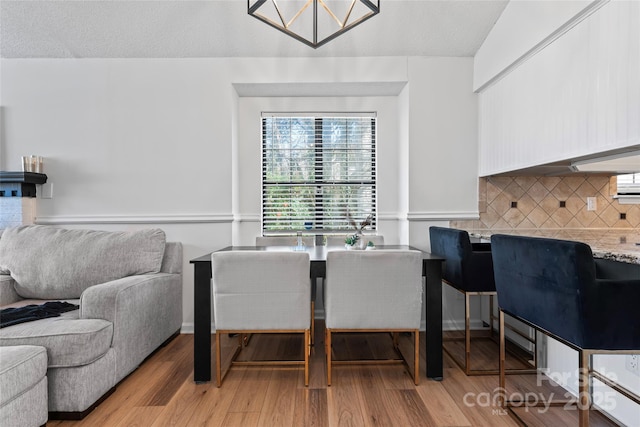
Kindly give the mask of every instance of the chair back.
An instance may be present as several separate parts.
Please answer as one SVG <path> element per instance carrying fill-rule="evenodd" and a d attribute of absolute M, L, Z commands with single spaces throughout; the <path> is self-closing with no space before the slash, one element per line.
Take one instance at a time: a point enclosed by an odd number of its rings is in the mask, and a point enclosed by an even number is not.
<path fill-rule="evenodd" d="M 303 330 L 310 328 L 310 284 L 309 280 L 310 262 L 308 252 L 225 251 L 212 253 L 212 274 L 215 329 L 228 330 Z"/>
<path fill-rule="evenodd" d="M 443 279 L 453 286 L 464 291 L 479 291 L 490 292 L 495 291 L 495 286 L 491 250 L 475 251 L 470 241 L 469 235 L 467 231 L 449 228 L 433 226 L 429 228 L 431 253 L 445 258 L 442 275 Z"/>
<path fill-rule="evenodd" d="M 284 236 L 257 236 L 255 244 L 260 247 L 269 246 L 297 246 L 297 236 L 291 235 Z M 315 236 L 303 236 L 302 238 L 304 246 L 309 247 L 315 246 Z"/>
<path fill-rule="evenodd" d="M 500 308 L 582 348 L 585 344 L 587 326 L 586 305 L 589 292 L 595 283 L 595 265 L 590 247 L 584 243 L 544 238 L 501 235 L 493 235 L 491 239 L 492 243 L 493 259 L 498 301 Z"/>
<path fill-rule="evenodd" d="M 327 236 L 326 241 L 326 246 L 337 246 L 344 247 L 345 243 L 345 239 L 347 235 L 330 235 L 332 236 Z M 363 237 L 366 245 L 370 240 L 375 246 L 380 246 L 384 245 L 384 235 L 368 235 L 364 234 Z"/>
<path fill-rule="evenodd" d="M 406 250 L 376 250 L 372 251 L 352 250 L 331 251 L 327 254 L 326 277 L 324 289 L 325 319 L 327 328 L 362 329 L 419 329 L 422 310 L 422 257 L 420 251 Z"/>

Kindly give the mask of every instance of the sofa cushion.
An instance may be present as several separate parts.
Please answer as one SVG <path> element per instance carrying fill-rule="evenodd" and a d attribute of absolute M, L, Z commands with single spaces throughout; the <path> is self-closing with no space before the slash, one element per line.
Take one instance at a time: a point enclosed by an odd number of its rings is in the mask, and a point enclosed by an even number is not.
<path fill-rule="evenodd" d="M 47 371 L 47 356 L 45 348 L 37 346 L 13 346 L 9 347 L 0 347 L 0 385 L 0 408 L 22 394 L 36 386 L 45 376 Z"/>
<path fill-rule="evenodd" d="M 79 314 L 77 310 L 61 314 L 61 317 L 47 318 L 0 329 L 0 347 L 23 345 L 32 345 L 46 347 L 49 367 L 69 367 L 89 364 L 103 356 L 110 348 L 113 336 L 113 323 L 102 319 L 79 319 Z"/>
<path fill-rule="evenodd" d="M 165 233 L 159 229 L 151 229 L 128 232 L 113 232 L 90 230 L 69 230 L 48 226 L 33 225 L 6 229 L 0 239 L 0 269 L 8 270 L 16 282 L 15 287 L 17 293 L 24 298 L 54 299 L 79 298 L 83 291 L 91 286 L 133 275 L 160 272 L 166 242 Z"/>

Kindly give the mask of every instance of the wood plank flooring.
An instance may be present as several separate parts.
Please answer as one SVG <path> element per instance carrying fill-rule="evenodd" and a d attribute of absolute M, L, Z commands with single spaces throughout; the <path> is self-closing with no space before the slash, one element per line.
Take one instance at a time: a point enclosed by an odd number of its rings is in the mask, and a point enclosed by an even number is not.
<path fill-rule="evenodd" d="M 49 421 L 46 426 L 57 427 L 105 426 L 267 426 L 271 427 L 302 426 L 517 426 L 516 418 L 494 405 L 494 391 L 498 386 L 498 376 L 466 376 L 450 357 L 445 355 L 444 380 L 439 382 L 425 378 L 424 333 L 421 337 L 420 386 L 415 386 L 404 365 L 334 365 L 332 386 L 327 387 L 324 348 L 324 325 L 320 319 L 316 324 L 315 346 L 311 349 L 311 358 L 309 387 L 304 387 L 302 367 L 234 366 L 225 377 L 221 388 L 216 387 L 215 382 L 197 385 L 193 381 L 193 335 L 180 335 L 145 361 L 140 367 L 118 385 L 113 393 L 82 421 Z M 335 358 L 393 358 L 389 334 L 336 334 L 333 339 Z M 254 335 L 242 357 L 269 359 L 281 357 L 293 358 L 302 356 L 302 339 L 297 336 Z M 531 426 L 578 425 L 576 411 L 555 408 L 541 415 L 537 410 L 519 411 L 522 420 Z M 544 390 L 536 385 L 535 375 L 509 375 L 507 388 L 511 391 L 523 390 L 549 394 L 555 391 L 545 380 Z M 487 347 L 495 344 L 482 340 L 477 343 L 480 357 L 490 360 L 497 348 Z M 402 336 L 401 343 L 402 352 L 408 355 L 411 367 L 412 343 L 410 336 Z M 599 414 L 591 413 L 591 426 L 606 426 L 615 425 Z M 228 362 L 235 339 L 224 337 L 223 359 Z M 212 361 L 216 348 L 212 345 Z"/>

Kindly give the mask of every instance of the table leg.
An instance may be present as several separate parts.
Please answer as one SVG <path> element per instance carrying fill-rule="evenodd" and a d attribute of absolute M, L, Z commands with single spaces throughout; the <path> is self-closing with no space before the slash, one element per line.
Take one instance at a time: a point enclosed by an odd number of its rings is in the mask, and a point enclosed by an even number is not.
<path fill-rule="evenodd" d="M 440 381 L 443 379 L 442 319 L 442 262 L 439 260 L 434 262 L 426 262 L 426 283 L 425 287 L 426 299 L 425 310 L 426 316 L 426 377 Z"/>
<path fill-rule="evenodd" d="M 194 380 L 197 384 L 211 381 L 211 280 L 212 274 L 211 263 L 199 262 L 194 264 Z"/>

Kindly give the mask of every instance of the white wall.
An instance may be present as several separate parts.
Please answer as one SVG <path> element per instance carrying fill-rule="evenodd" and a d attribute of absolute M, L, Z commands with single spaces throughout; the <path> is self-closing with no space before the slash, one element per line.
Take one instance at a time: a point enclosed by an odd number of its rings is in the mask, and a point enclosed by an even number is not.
<path fill-rule="evenodd" d="M 476 129 L 476 101 L 471 89 L 472 61 L 468 58 L 395 58 L 193 59 L 3 59 L 1 76 L 3 121 L 0 169 L 19 170 L 21 155 L 37 154 L 45 157 L 45 172 L 53 186 L 53 199 L 38 199 L 37 222 L 73 228 L 132 229 L 156 226 L 166 230 L 169 239 L 183 242 L 185 250 L 183 304 L 185 332 L 191 329 L 193 320 L 193 269 L 188 260 L 233 243 L 251 242 L 257 233 L 259 210 L 259 131 L 257 113 L 263 109 L 376 109 L 380 114 L 379 159 L 381 231 L 393 241 L 427 247 L 427 220 L 436 217 L 446 221 L 461 214 L 477 215 Z M 275 87 L 284 97 L 262 97 L 258 94 Z M 339 97 L 339 90 L 349 91 L 350 97 Z M 450 178 L 450 186 L 441 184 Z"/>
<path fill-rule="evenodd" d="M 594 8 L 601 0 L 576 0 L 554 1 L 526 0 L 511 0 L 506 7 L 474 57 L 474 68 L 473 87 L 476 91 L 496 76 L 508 68 L 521 57 L 551 36 L 561 27 L 573 19 L 587 8 Z"/>
<path fill-rule="evenodd" d="M 457 218 L 478 218 L 477 143 L 477 97 L 472 90 L 472 58 L 410 58 L 409 65 L 410 84 L 409 89 L 409 145 L 408 149 L 409 217 L 411 221 L 410 244 L 425 247 L 430 221 L 446 221 Z"/>

